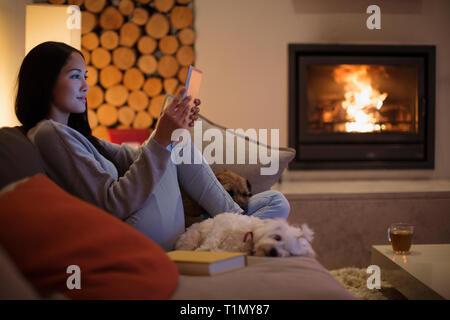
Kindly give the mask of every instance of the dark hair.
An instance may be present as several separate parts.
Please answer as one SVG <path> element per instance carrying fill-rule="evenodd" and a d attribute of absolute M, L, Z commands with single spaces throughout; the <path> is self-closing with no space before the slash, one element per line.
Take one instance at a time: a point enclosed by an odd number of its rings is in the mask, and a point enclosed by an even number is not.
<path fill-rule="evenodd" d="M 64 66 L 69 58 L 74 52 L 79 54 L 84 58 L 83 54 L 78 50 L 64 43 L 48 41 L 40 44 L 33 48 L 25 57 L 20 68 L 17 84 L 17 94 L 15 102 L 15 112 L 17 117 L 27 131 L 33 127 L 40 121 L 48 117 L 50 110 L 52 96 L 56 82 L 61 70 Z M 125 172 L 106 149 L 101 145 L 96 137 L 92 136 L 92 132 L 88 122 L 87 113 L 87 109 L 82 113 L 77 114 L 75 113 L 70 114 L 68 121 L 68 126 L 76 130 L 89 140 L 101 154 L 115 165 L 121 177 Z"/>

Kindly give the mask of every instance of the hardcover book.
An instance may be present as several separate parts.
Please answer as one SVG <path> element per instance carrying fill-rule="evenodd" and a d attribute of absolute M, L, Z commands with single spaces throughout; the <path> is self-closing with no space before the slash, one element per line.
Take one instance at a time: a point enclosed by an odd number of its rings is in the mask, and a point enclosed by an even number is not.
<path fill-rule="evenodd" d="M 211 275 L 245 267 L 247 264 L 247 258 L 246 253 L 240 252 L 217 252 L 176 250 L 167 253 L 168 255 L 176 264 L 180 274 L 193 275 Z"/>

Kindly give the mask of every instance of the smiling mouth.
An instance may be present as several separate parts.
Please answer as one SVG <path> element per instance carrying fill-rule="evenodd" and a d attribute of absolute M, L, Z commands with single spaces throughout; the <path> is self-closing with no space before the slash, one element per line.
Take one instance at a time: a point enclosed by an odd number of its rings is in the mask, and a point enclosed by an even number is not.
<path fill-rule="evenodd" d="M 86 97 L 78 97 L 77 99 L 82 101 L 85 102 L 86 102 L 87 98 L 86 100 Z"/>

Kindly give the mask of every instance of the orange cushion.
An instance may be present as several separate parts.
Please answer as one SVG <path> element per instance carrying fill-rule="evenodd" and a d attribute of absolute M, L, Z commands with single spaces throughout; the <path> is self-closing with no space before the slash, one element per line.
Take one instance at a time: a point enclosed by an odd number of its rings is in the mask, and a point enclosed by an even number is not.
<path fill-rule="evenodd" d="M 178 283 L 178 273 L 175 265 L 158 245 L 128 225 L 104 211 L 71 195 L 63 190 L 43 174 L 39 174 L 16 186 L 14 190 L 0 196 L 0 245 L 4 247 L 24 275 L 42 296 L 55 292 L 60 292 L 72 299 L 166 299 L 171 295 Z M 81 289 L 68 290 L 66 282 L 74 273 L 66 273 L 69 265 L 78 265 L 81 271 Z"/>

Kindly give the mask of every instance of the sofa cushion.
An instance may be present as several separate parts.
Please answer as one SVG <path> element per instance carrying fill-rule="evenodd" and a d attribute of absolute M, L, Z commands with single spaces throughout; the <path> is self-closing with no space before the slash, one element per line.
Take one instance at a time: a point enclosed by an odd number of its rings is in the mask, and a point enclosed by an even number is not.
<path fill-rule="evenodd" d="M 67 193 L 44 175 L 39 174 L 17 185 L 13 190 L 0 195 L 0 242 L 19 269 L 41 295 L 46 296 L 56 291 L 62 293 L 71 299 L 164 299 L 169 297 L 177 285 L 178 273 L 175 265 L 158 245 L 125 223 L 102 210 Z M 81 272 L 81 290 L 75 289 L 69 290 L 66 283 L 75 271 L 67 272 L 68 267 L 73 265 L 78 266 Z"/>
<path fill-rule="evenodd" d="M 38 299 L 40 298 L 38 294 L 31 285 L 24 277 L 13 261 L 10 258 L 3 248 L 0 245 L 0 300 L 4 300 L 21 299 L 21 300 Z"/>
<path fill-rule="evenodd" d="M 1 188 L 10 183 L 39 173 L 43 173 L 44 171 L 43 165 L 38 151 L 34 145 L 29 141 L 25 134 L 21 131 L 21 127 L 5 127 L 0 129 L 0 188 Z"/>
<path fill-rule="evenodd" d="M 271 164 L 263 164 L 259 155 L 261 151 L 265 155 L 270 155 L 271 146 L 259 142 L 232 131 L 209 120 L 200 114 L 198 119 L 202 121 L 202 130 L 204 135 L 206 130 L 215 129 L 219 131 L 223 138 L 223 163 L 211 163 L 210 166 L 215 173 L 227 170 L 233 171 L 249 180 L 252 188 L 252 193 L 257 193 L 269 190 L 275 183 L 279 181 L 282 174 L 287 165 L 296 155 L 295 149 L 289 148 L 273 148 L 279 152 L 279 159 L 278 166 L 272 166 L 274 172 L 271 174 L 262 174 L 260 169 L 271 167 Z M 238 144 L 245 144 L 245 163 L 241 164 L 237 163 Z M 255 147 L 258 152 L 257 164 L 249 164 L 249 150 Z M 226 164 L 226 154 L 234 154 L 234 164 Z M 226 143 L 226 137 L 227 133 L 233 137 L 234 141 L 233 145 Z M 202 141 L 203 152 L 206 147 L 212 143 L 211 141 Z M 195 127 L 190 129 L 191 136 L 195 143 Z"/>
<path fill-rule="evenodd" d="M 303 257 L 275 258 L 250 256 L 248 260 L 248 267 L 211 276 L 196 276 L 180 275 L 179 284 L 171 299 L 180 300 L 188 299 L 197 300 L 209 299 L 214 300 L 310 300 L 334 300 L 355 299 L 349 292 L 334 279 L 328 271 L 313 258 Z"/>

